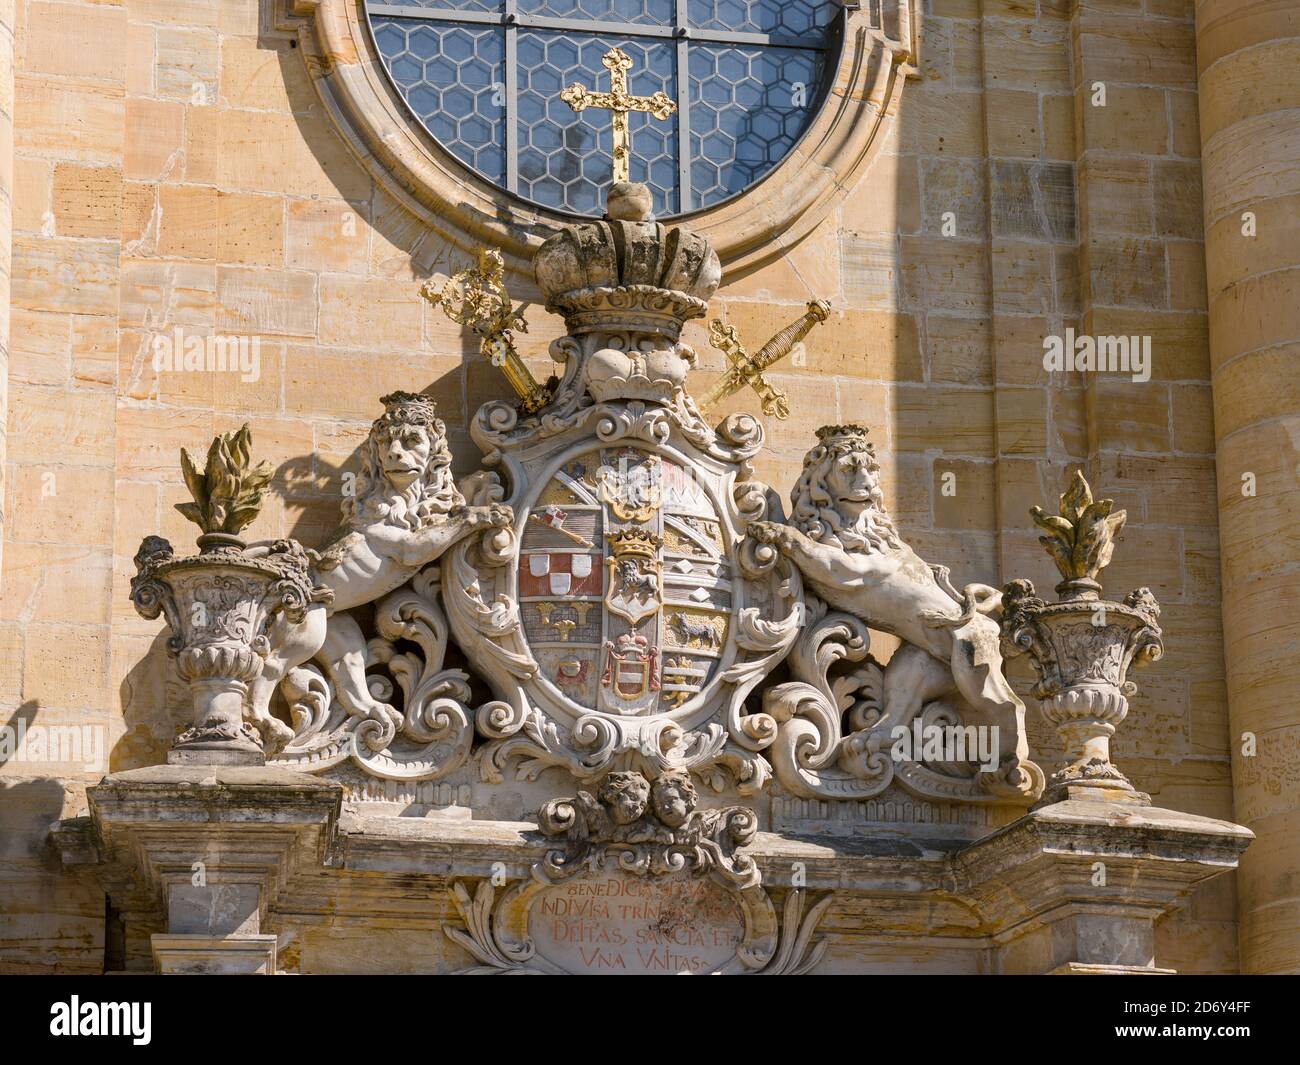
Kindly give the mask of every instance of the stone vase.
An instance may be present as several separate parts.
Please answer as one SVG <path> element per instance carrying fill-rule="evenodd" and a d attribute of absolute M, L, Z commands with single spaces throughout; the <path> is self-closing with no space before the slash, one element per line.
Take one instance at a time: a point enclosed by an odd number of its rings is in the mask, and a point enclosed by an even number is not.
<path fill-rule="evenodd" d="M 1043 716 L 1055 726 L 1065 749 L 1066 763 L 1051 776 L 1043 801 L 1048 804 L 1071 796 L 1149 802 L 1149 798 L 1136 790 L 1110 758 L 1110 739 L 1129 711 L 1128 697 L 1136 688 L 1126 675 L 1135 661 L 1155 661 L 1163 653 L 1158 604 L 1148 588 L 1140 588 L 1120 603 L 1102 600 L 1096 581 L 1075 578 L 1056 586 L 1061 601 L 1051 604 L 1036 596 L 1030 581 L 1016 580 L 1005 587 L 1002 644 L 1006 658 L 1028 653 L 1038 676 L 1032 694 L 1039 700 Z"/>
<path fill-rule="evenodd" d="M 191 692 L 193 713 L 191 726 L 177 738 L 167 758 L 170 764 L 264 764 L 263 738 L 245 715 L 250 684 L 260 676 L 270 646 L 267 634 L 271 622 L 282 610 L 291 622 L 302 622 L 313 593 L 305 550 L 294 541 L 278 541 L 267 551 L 254 555 L 241 540 L 229 534 L 209 533 L 198 538 L 199 555 L 177 558 L 165 538 L 147 537 L 136 556 L 137 574 L 131 584 L 131 596 L 138 612 L 150 621 L 164 615 L 173 633 L 166 644 Z"/>

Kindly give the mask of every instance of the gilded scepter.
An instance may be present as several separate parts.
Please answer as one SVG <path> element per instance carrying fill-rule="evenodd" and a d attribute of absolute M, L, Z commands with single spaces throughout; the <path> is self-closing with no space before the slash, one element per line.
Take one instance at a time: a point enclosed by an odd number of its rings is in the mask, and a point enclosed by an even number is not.
<path fill-rule="evenodd" d="M 441 308 L 446 316 L 455 323 L 469 327 L 480 338 L 480 354 L 500 370 L 521 399 L 520 410 L 527 415 L 535 414 L 550 402 L 552 394 L 533 377 L 514 346 L 513 330 L 527 331 L 527 321 L 514 309 L 504 282 L 504 262 L 500 251 L 482 247 L 478 253 L 478 265 L 453 274 L 439 289 L 430 279 L 421 289 L 421 295 L 433 305 Z"/>

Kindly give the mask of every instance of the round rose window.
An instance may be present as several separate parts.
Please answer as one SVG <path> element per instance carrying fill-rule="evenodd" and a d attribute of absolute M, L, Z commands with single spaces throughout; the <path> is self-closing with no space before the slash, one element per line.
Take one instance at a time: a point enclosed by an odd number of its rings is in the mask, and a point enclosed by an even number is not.
<path fill-rule="evenodd" d="M 837 0 L 412 0 L 397 4 L 366 0 L 367 19 L 386 70 L 410 113 L 442 147 L 491 183 L 534 204 L 583 217 L 599 215 L 611 174 L 612 112 L 594 103 L 578 114 L 560 95 L 568 86 L 581 85 L 594 93 L 609 93 L 611 73 L 602 60 L 615 47 L 630 57 L 626 93 L 644 101 L 661 92 L 676 108 L 667 118 L 636 109 L 626 115 L 631 143 L 630 176 L 651 186 L 658 216 L 682 214 L 721 203 L 761 180 L 786 157 L 815 117 L 839 58 L 844 10 Z"/>

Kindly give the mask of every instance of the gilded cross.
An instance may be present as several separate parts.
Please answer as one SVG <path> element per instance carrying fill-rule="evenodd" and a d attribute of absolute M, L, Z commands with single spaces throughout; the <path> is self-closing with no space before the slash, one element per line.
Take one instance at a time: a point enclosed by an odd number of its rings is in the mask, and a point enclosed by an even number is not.
<path fill-rule="evenodd" d="M 559 96 L 577 113 L 589 107 L 611 110 L 612 116 L 613 167 L 612 180 L 616 182 L 629 182 L 631 148 L 628 115 L 632 111 L 649 113 L 654 118 L 665 120 L 676 111 L 677 105 L 661 90 L 648 97 L 629 95 L 627 73 L 632 65 L 632 58 L 620 48 L 614 47 L 602 57 L 602 64 L 610 73 L 610 92 L 592 91 L 578 82 L 562 90 Z"/>

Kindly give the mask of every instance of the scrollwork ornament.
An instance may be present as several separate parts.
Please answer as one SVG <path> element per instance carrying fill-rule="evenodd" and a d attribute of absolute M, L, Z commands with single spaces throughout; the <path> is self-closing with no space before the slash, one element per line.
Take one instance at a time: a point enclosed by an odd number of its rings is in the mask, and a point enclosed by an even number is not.
<path fill-rule="evenodd" d="M 648 881 L 671 893 L 672 885 L 705 881 L 733 901 L 743 926 L 731 957 L 719 959 L 715 971 L 786 976 L 808 972 L 822 959 L 826 945 L 814 935 L 833 898 L 826 894 L 805 910 L 805 894 L 800 888 L 787 891 L 780 915 L 763 884 L 759 867 L 745 851 L 757 831 L 756 814 L 744 807 L 698 810 L 698 794 L 687 772 L 672 769 L 651 780 L 635 770 L 609 773 L 594 792 L 580 791 L 572 797 L 551 800 L 538 811 L 538 825 L 543 836 L 560 842 L 531 867 L 531 879 L 508 884 L 498 898 L 493 883 L 482 880 L 472 893 L 459 881 L 449 887 L 464 928 L 445 927 L 446 935 L 472 955 L 478 965 L 465 971 L 470 974 L 561 973 L 568 970 L 540 950 L 530 922 L 541 899 L 565 885 L 587 879 L 602 885 L 612 876 Z M 660 922 L 672 919 L 660 911 Z"/>

